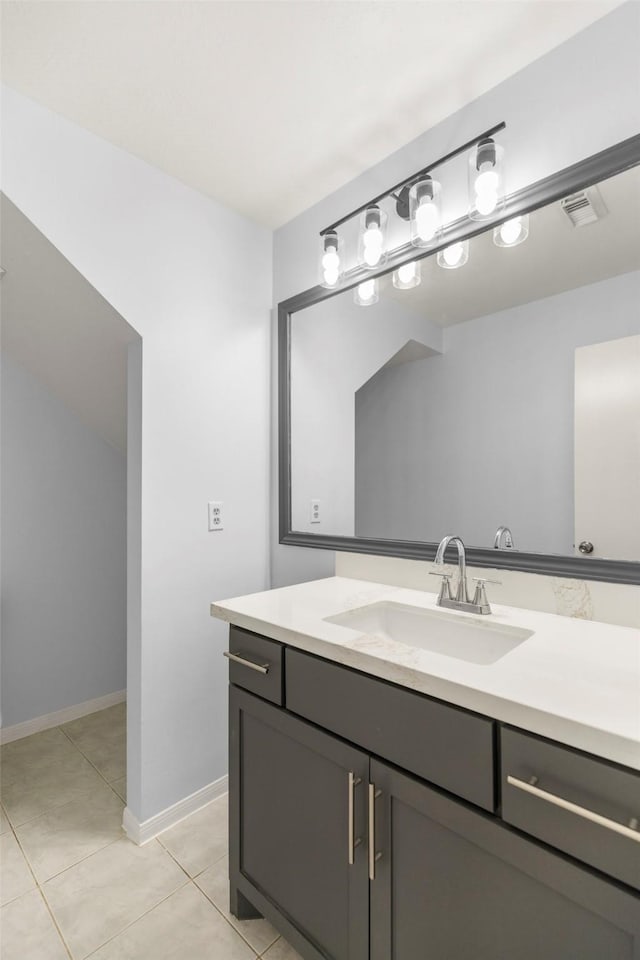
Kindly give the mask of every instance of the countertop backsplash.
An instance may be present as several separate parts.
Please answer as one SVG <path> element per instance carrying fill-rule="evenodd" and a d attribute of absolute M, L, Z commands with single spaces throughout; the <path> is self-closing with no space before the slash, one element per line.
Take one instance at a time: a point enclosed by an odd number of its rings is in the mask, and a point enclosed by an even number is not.
<path fill-rule="evenodd" d="M 599 581 L 587 581 L 504 570 L 468 567 L 468 577 L 481 576 L 501 581 L 500 585 L 488 583 L 487 592 L 490 602 L 521 608 L 541 611 L 578 619 L 591 620 L 623 626 L 640 628 L 640 586 Z M 373 555 L 337 552 L 334 573 L 338 576 L 371 581 L 437 593 L 439 588 L 439 579 L 428 574 L 442 570 L 430 562 Z M 447 572 L 457 574 L 455 565 L 446 565 Z"/>

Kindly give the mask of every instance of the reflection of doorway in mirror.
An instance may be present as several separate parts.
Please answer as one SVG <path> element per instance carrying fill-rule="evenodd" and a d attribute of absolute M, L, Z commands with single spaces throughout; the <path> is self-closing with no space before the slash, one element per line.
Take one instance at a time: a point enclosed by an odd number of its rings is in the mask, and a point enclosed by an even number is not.
<path fill-rule="evenodd" d="M 575 551 L 596 557 L 606 557 L 621 560 L 640 560 L 640 336 L 632 336 L 578 348 L 575 352 Z"/>

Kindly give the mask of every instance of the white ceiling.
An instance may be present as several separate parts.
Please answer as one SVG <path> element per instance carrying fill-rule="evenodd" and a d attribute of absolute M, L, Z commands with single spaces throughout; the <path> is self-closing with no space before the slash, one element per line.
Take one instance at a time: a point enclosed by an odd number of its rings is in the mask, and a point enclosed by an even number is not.
<path fill-rule="evenodd" d="M 123 452 L 126 448 L 127 346 L 138 335 L 113 308 L 7 198 L 1 195 L 0 214 L 2 229 L 0 259 L 7 272 L 2 279 L 2 349 L 15 359 L 104 439 Z"/>
<path fill-rule="evenodd" d="M 24 2 L 2 2 L 2 78 L 6 84 L 206 194 L 271 228 L 283 224 L 453 112 L 619 5 L 622 0 L 455 0 L 233 0 L 162 2 Z"/>

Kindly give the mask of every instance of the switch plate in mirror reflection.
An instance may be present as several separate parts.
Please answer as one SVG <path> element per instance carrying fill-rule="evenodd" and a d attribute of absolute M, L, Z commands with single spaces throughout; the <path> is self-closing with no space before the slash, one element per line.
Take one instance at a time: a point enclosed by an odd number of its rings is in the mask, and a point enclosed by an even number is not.
<path fill-rule="evenodd" d="M 475 564 L 590 577 L 584 566 L 601 558 L 626 562 L 621 580 L 639 583 L 640 527 L 637 492 L 640 488 L 640 165 L 640 137 L 634 138 L 635 164 L 586 188 L 581 203 L 596 212 L 592 221 L 575 227 L 559 197 L 530 213 L 528 239 L 510 248 L 494 244 L 492 225 L 470 239 L 468 263 L 459 270 L 442 270 L 432 254 L 421 260 L 422 283 L 409 290 L 397 290 L 389 274 L 379 277 L 379 302 L 366 308 L 355 305 L 351 288 L 325 298 L 307 297 L 303 306 L 287 310 L 291 519 L 282 542 L 307 542 L 295 535 L 311 532 L 307 506 L 312 495 L 324 502 L 323 534 L 369 552 L 420 555 L 397 544 L 435 543 L 454 529 L 474 551 L 491 551 L 486 558 L 471 556 Z M 492 550 L 497 529 L 506 524 L 512 532 L 515 550 Z M 580 555 L 577 546 L 584 539 L 595 544 L 591 556 Z M 532 555 L 550 559 L 548 565 L 526 560 Z M 560 558 L 575 558 L 570 572 Z"/>

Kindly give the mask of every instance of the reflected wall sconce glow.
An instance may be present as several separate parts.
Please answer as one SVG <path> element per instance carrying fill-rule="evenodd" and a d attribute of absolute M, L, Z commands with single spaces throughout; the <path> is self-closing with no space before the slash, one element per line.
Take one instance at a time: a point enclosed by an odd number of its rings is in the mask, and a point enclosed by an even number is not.
<path fill-rule="evenodd" d="M 470 155 L 468 165 L 469 191 L 469 218 L 476 220 L 491 219 L 504 205 L 504 149 L 489 136 L 480 140 Z"/>
<path fill-rule="evenodd" d="M 330 289 L 338 286 L 344 272 L 344 240 L 334 231 L 330 231 L 321 237 L 320 272 L 320 282 L 322 286 Z"/>
<path fill-rule="evenodd" d="M 469 241 L 467 240 L 449 245 L 437 253 L 437 261 L 438 265 L 446 269 L 456 269 L 466 264 L 469 258 Z"/>
<path fill-rule="evenodd" d="M 378 283 L 377 278 L 372 278 L 361 283 L 355 288 L 354 295 L 354 301 L 357 305 L 364 306 L 368 306 L 374 304 L 378 301 Z"/>
<path fill-rule="evenodd" d="M 392 277 L 393 286 L 398 289 L 405 290 L 410 289 L 419 285 L 421 281 L 421 265 L 419 261 L 413 261 L 404 264 L 394 271 Z"/>
<path fill-rule="evenodd" d="M 361 216 L 358 251 L 358 262 L 367 269 L 376 269 L 386 261 L 385 241 L 386 237 L 387 214 L 376 204 L 372 204 L 363 211 Z"/>
<path fill-rule="evenodd" d="M 427 175 L 422 179 L 414 183 L 409 190 L 409 204 L 411 231 L 411 241 L 414 246 L 427 248 L 437 244 L 441 234 L 442 219 L 441 208 L 441 184 Z"/>
<path fill-rule="evenodd" d="M 529 234 L 529 215 L 525 214 L 506 221 L 493 229 L 493 241 L 499 247 L 512 247 L 520 244 L 526 240 Z"/>

